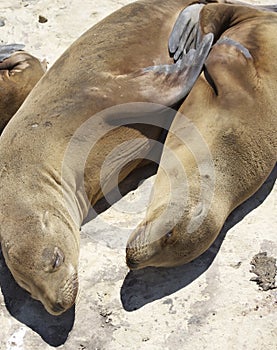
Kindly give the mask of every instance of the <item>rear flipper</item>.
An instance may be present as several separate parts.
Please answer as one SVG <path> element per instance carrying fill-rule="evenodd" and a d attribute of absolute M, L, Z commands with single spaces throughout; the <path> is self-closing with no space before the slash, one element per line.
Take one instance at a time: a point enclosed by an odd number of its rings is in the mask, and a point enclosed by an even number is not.
<path fill-rule="evenodd" d="M 177 61 L 181 55 L 189 50 L 198 46 L 201 39 L 201 33 L 199 29 L 199 20 L 200 12 L 204 5 L 202 4 L 195 4 L 190 6 L 189 6 L 181 12 L 176 21 L 173 28 L 169 38 L 168 46 L 170 54 L 173 55 L 175 61 Z"/>
<path fill-rule="evenodd" d="M 205 5 L 199 4 L 190 5 L 181 12 L 174 26 L 169 39 L 169 51 L 173 56 L 175 61 L 179 60 L 183 52 L 186 52 L 192 48 L 197 47 L 204 34 L 213 33 L 215 43 L 223 33 L 229 28 L 241 21 L 242 22 L 248 19 L 255 18 L 264 18 L 266 10 L 267 11 L 277 12 L 277 5 L 259 6 L 243 3 L 230 1 L 230 4 L 224 3 L 213 3 Z"/>

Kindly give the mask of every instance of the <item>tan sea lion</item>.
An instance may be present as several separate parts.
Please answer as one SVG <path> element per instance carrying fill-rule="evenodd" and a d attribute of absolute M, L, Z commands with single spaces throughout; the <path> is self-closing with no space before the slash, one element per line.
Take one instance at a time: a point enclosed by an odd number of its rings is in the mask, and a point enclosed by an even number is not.
<path fill-rule="evenodd" d="M 24 45 L 18 44 L 0 45 L 0 134 L 7 123 L 16 112 L 32 89 L 45 72 L 46 68 L 45 62 L 41 62 L 35 57 L 24 51 L 19 51 L 23 49 Z"/>
<path fill-rule="evenodd" d="M 120 174 L 119 181 L 128 175 L 150 151 L 152 146 L 149 138 L 158 139 L 161 132 L 160 126 L 168 125 L 168 115 L 162 113 L 164 107 L 155 105 L 152 111 L 145 110 L 143 101 L 170 106 L 177 103 L 188 94 L 199 74 L 212 43 L 212 34 L 207 34 L 175 64 L 168 52 L 167 42 L 174 23 L 181 10 L 193 2 L 189 0 L 152 0 L 133 3 L 119 10 L 100 22 L 80 37 L 58 60 L 39 82 L 5 129 L 0 140 L 0 234 L 3 253 L 7 264 L 18 284 L 30 292 L 33 297 L 41 301 L 49 313 L 56 315 L 62 313 L 74 304 L 78 286 L 79 228 L 89 209 L 90 203 L 94 203 L 117 182 L 117 169 L 126 164 Z M 140 125 L 138 117 L 142 112 L 158 117 L 159 125 Z M 102 166 L 108 155 L 117 148 L 117 153 L 106 161 L 106 170 L 101 173 Z M 130 102 L 140 102 L 135 111 L 132 106 L 112 108 Z M 133 125 L 121 125 L 126 116 L 131 118 L 128 123 Z M 104 181 L 105 189 L 101 188 L 101 176 Z"/>
<path fill-rule="evenodd" d="M 275 64 L 277 57 L 277 14 L 248 7 L 222 4 L 209 4 L 200 9 L 198 30 L 203 33 L 212 32 L 215 37 L 215 42 L 205 63 L 204 73 L 200 76 L 186 100 L 182 104 L 174 120 L 164 146 L 165 150 L 171 150 L 171 154 L 164 151 L 154 185 L 153 197 L 144 220 L 131 235 L 127 245 L 126 258 L 128 266 L 133 270 L 148 266 L 167 267 L 184 264 L 199 256 L 213 243 L 230 212 L 254 193 L 266 179 L 276 163 L 277 133 L 277 68 Z M 173 31 L 171 37 L 179 38 L 190 17 L 185 16 L 186 9 Z M 174 53 L 178 51 L 176 43 L 170 47 Z M 187 43 L 179 41 L 185 48 Z M 172 154 L 176 157 L 177 161 L 173 159 Z"/>

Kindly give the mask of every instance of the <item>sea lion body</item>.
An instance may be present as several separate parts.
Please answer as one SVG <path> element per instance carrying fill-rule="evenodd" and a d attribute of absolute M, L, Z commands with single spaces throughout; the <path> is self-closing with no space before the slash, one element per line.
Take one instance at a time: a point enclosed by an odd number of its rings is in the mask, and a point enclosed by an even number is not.
<path fill-rule="evenodd" d="M 89 209 L 103 194 L 100 178 L 100 171 L 106 156 L 121 144 L 127 142 L 129 146 L 112 158 L 104 175 L 106 192 L 112 187 L 112 179 L 118 165 L 127 160 L 119 180 L 127 176 L 152 149 L 148 138 L 159 139 L 161 129 L 155 125 L 120 126 L 111 130 L 109 122 L 101 112 L 108 108 L 130 102 L 151 102 L 172 105 L 184 96 L 183 90 L 186 85 L 187 68 L 183 65 L 163 66 L 173 62 L 168 53 L 168 38 L 174 22 L 182 9 L 192 2 L 187 0 L 160 1 L 154 0 L 134 3 L 121 9 L 100 22 L 80 37 L 57 61 L 38 83 L 2 134 L 0 142 L 0 195 L 1 199 L 0 228 L 1 245 L 6 262 L 17 282 L 43 303 L 48 312 L 55 314 L 62 313 L 74 304 L 78 287 L 79 228 Z M 90 147 L 92 135 L 98 141 L 85 159 L 82 145 Z M 84 134 L 78 135 L 78 131 L 85 124 Z M 72 145 L 77 147 L 72 154 L 68 151 Z M 162 72 L 156 72 L 158 65 L 162 65 Z M 202 49 L 195 53 L 202 57 Z M 87 129 L 86 122 L 93 120 Z M 131 162 L 134 152 L 137 158 Z M 194 53 L 190 57 L 193 61 Z"/>
<path fill-rule="evenodd" d="M 205 68 L 189 95 L 179 109 L 179 114 L 175 117 L 164 147 L 173 151 L 178 162 L 174 163 L 171 157 L 163 153 L 154 186 L 152 200 L 144 220 L 132 234 L 127 245 L 127 263 L 130 268 L 137 269 L 149 266 L 169 267 L 184 264 L 194 259 L 204 252 L 213 243 L 230 212 L 255 192 L 266 179 L 276 163 L 277 139 L 276 135 L 277 127 L 277 68 L 274 63 L 277 58 L 277 43 L 275 39 L 277 30 L 277 15 L 272 12 L 264 12 L 250 7 L 220 4 L 207 4 L 200 12 L 199 22 L 202 32 L 213 32 L 216 40 L 205 63 Z M 175 193 L 171 199 L 165 196 L 166 192 Z M 181 170 L 177 172 L 178 164 Z"/>
<path fill-rule="evenodd" d="M 4 128 L 13 115 L 14 115 L 28 95 L 35 85 L 43 75 L 46 69 L 46 65 L 44 62 L 40 62 L 37 58 L 24 51 L 19 51 L 19 49 L 23 49 L 23 45 L 15 44 L 8 45 L 1 45 L 0 48 L 0 134 Z"/>

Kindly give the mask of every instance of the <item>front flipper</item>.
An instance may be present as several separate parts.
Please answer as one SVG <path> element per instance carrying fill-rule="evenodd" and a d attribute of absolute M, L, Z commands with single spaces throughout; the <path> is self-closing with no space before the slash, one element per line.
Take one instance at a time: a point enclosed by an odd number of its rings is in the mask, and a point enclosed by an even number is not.
<path fill-rule="evenodd" d="M 182 11 L 178 17 L 175 23 L 172 31 L 169 38 L 168 46 L 170 54 L 173 55 L 175 62 L 184 53 L 186 53 L 189 49 L 197 47 L 201 38 L 201 34 L 199 30 L 199 18 L 200 12 L 204 5 L 202 4 L 196 4 L 189 6 Z"/>
<path fill-rule="evenodd" d="M 205 35 L 201 41 L 197 45 L 197 49 L 190 49 L 188 53 L 184 53 L 177 62 L 170 65 L 165 65 L 153 66 L 142 69 L 135 79 L 139 87 L 140 94 L 145 97 L 147 101 L 168 106 L 173 106 L 188 95 L 194 84 L 201 72 L 205 61 L 208 55 L 213 42 L 213 34 L 211 33 Z"/>

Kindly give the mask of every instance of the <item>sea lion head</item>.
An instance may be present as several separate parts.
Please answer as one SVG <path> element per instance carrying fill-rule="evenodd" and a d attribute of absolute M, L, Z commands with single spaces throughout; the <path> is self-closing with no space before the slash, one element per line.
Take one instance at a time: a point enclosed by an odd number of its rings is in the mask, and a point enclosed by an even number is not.
<path fill-rule="evenodd" d="M 216 199 L 211 202 L 203 197 L 201 201 L 189 202 L 180 216 L 176 215 L 180 210 L 181 205 L 177 202 L 172 206 L 172 210 L 169 212 L 164 211 L 164 207 L 159 206 L 154 210 L 150 207 L 147 213 L 146 219 L 137 227 L 131 235 L 127 243 L 126 252 L 126 262 L 129 268 L 133 270 L 150 266 L 155 267 L 172 267 L 182 265 L 191 261 L 199 256 L 209 248 L 219 233 L 225 219 L 225 209 L 221 210 L 216 204 Z"/>
<path fill-rule="evenodd" d="M 31 214 L 22 218 L 16 218 L 16 221 L 6 218 L 5 223 L 5 234 L 0 234 L 6 238 L 2 240 L 2 248 L 4 257 L 7 265 L 18 284 L 30 293 L 33 298 L 41 301 L 47 311 L 51 314 L 58 315 L 66 311 L 74 304 L 78 289 L 78 277 L 77 273 L 78 265 L 79 245 L 77 235 L 72 234 L 74 229 L 68 220 L 64 220 L 59 213 L 46 211 L 43 215 Z"/>

